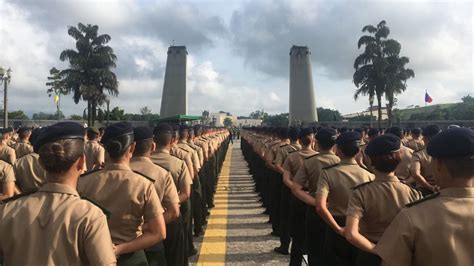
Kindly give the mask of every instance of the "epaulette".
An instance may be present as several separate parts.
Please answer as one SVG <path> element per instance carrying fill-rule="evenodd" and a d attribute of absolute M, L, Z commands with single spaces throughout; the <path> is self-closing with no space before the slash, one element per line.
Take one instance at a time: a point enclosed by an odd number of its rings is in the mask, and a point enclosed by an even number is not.
<path fill-rule="evenodd" d="M 336 164 L 331 165 L 329 166 L 321 168 L 323 169 L 329 169 L 337 166 L 341 164 L 338 163 Z"/>
<path fill-rule="evenodd" d="M 163 166 L 154 162 L 153 161 L 154 164 L 166 170 L 166 171 L 170 172 L 170 170 Z"/>
<path fill-rule="evenodd" d="M 297 150 L 292 150 L 294 151 L 289 151 L 288 154 L 289 154 L 299 151 Z"/>
<path fill-rule="evenodd" d="M 425 147 L 422 148 L 415 151 L 413 152 L 415 153 L 419 152 L 425 149 Z"/>
<path fill-rule="evenodd" d="M 312 155 L 304 159 L 306 160 L 314 157 L 319 155 L 321 153 L 317 153 L 317 154 Z"/>
<path fill-rule="evenodd" d="M 290 144 L 284 144 L 279 147 L 282 148 L 289 145 Z"/>
<path fill-rule="evenodd" d="M 87 176 L 88 175 L 96 172 L 101 170 L 103 169 L 94 169 L 96 170 L 92 170 L 84 173 L 80 175 L 80 177 Z"/>
<path fill-rule="evenodd" d="M 22 193 L 0 201 L 0 204 L 4 204 L 15 200 L 35 193 L 39 190 L 36 189 L 35 189 L 25 192 Z"/>
<path fill-rule="evenodd" d="M 155 179 L 152 178 L 138 171 L 133 170 L 133 172 L 142 176 L 149 180 L 153 183 L 155 182 Z"/>
<path fill-rule="evenodd" d="M 438 192 L 435 193 L 433 193 L 419 200 L 406 204 L 405 206 L 408 207 L 408 208 L 423 202 L 431 199 L 435 198 L 441 194 Z"/>
<path fill-rule="evenodd" d="M 372 173 L 372 171 L 364 166 L 359 165 L 361 168 L 369 172 L 370 173 Z"/>
<path fill-rule="evenodd" d="M 102 210 L 108 220 L 111 217 L 112 213 L 107 209 L 101 206 L 96 202 L 86 197 L 82 197 L 81 195 L 81 199 L 88 201 L 97 207 Z"/>
<path fill-rule="evenodd" d="M 188 151 L 187 150 L 183 148 L 178 146 L 178 148 L 186 152 L 190 152 Z"/>
<path fill-rule="evenodd" d="M 352 188 L 352 190 L 356 190 L 357 189 L 373 182 L 374 181 L 367 181 L 369 182 L 365 182 L 358 185 Z"/>
<path fill-rule="evenodd" d="M 9 162 L 5 160 L 1 159 L 0 159 L 0 161 L 4 162 L 12 166 L 14 166 Z M 22 155 L 22 157 L 23 157 L 23 156 Z M 21 158 L 21 157 L 20 156 L 20 158 Z M 19 158 L 18 157 L 18 159 L 19 159 Z"/>

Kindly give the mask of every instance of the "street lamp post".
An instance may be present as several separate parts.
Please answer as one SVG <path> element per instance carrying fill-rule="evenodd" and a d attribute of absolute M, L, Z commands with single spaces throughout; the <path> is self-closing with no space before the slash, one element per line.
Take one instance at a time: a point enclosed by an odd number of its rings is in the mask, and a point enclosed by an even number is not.
<path fill-rule="evenodd" d="M 7 128 L 8 126 L 8 111 L 7 107 L 8 99 L 7 95 L 8 85 L 11 79 L 11 75 L 12 71 L 11 68 L 8 68 L 5 72 L 5 68 L 4 68 L 0 66 L 0 85 L 3 81 L 4 87 L 4 128 Z"/>

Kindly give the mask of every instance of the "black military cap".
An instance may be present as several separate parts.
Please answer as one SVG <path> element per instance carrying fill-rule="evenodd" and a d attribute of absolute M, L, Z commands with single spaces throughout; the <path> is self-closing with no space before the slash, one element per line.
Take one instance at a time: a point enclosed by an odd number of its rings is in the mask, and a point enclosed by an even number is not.
<path fill-rule="evenodd" d="M 375 128 L 370 128 L 368 131 L 367 135 L 370 137 L 380 134 L 378 133 L 380 132 L 379 129 Z"/>
<path fill-rule="evenodd" d="M 88 133 L 93 133 L 99 135 L 100 133 L 100 132 L 97 128 L 93 127 L 89 127 L 87 130 Z"/>
<path fill-rule="evenodd" d="M 313 130 L 313 128 L 302 128 L 299 133 L 299 137 L 301 138 L 314 133 Z"/>
<path fill-rule="evenodd" d="M 300 129 L 296 127 L 291 127 L 288 132 L 288 134 L 289 138 L 295 140 L 297 139 L 299 135 Z"/>
<path fill-rule="evenodd" d="M 353 144 L 359 145 L 360 143 L 361 136 L 360 134 L 356 132 L 347 131 L 343 133 L 336 139 L 336 144 L 341 145 L 339 146 L 348 145 L 355 145 Z"/>
<path fill-rule="evenodd" d="M 384 155 L 399 151 L 400 149 L 400 139 L 399 137 L 395 135 L 390 133 L 385 134 L 377 137 L 372 140 L 367 146 L 365 150 L 365 153 L 370 156 L 373 156 Z"/>
<path fill-rule="evenodd" d="M 432 137 L 436 135 L 440 132 L 440 129 L 438 125 L 427 125 L 423 130 L 422 135 L 428 137 Z"/>
<path fill-rule="evenodd" d="M 79 139 L 84 140 L 84 130 L 83 126 L 78 123 L 74 122 L 61 122 L 47 127 L 42 130 L 40 134 L 36 139 L 34 143 L 34 151 L 38 151 L 41 146 L 48 143 L 64 139 Z"/>
<path fill-rule="evenodd" d="M 189 131 L 189 126 L 185 124 L 183 124 L 179 126 L 179 131 L 180 133 L 184 132 Z"/>
<path fill-rule="evenodd" d="M 427 153 L 431 156 L 435 158 L 441 158 L 464 157 L 470 157 L 474 159 L 474 131 L 470 129 L 464 128 L 451 128 L 453 129 L 448 129 L 438 134 L 431 139 L 428 144 L 427 149 Z"/>
<path fill-rule="evenodd" d="M 403 130 L 401 128 L 397 127 L 390 127 L 392 128 L 388 128 L 385 132 L 386 134 L 389 133 L 394 135 L 400 138 L 403 136 Z"/>
<path fill-rule="evenodd" d="M 126 135 L 133 135 L 133 129 L 132 125 L 128 122 L 121 122 L 110 125 L 106 128 L 103 136 L 101 140 L 101 142 L 105 144 L 111 140 L 117 139 L 119 137 Z"/>
<path fill-rule="evenodd" d="M 166 123 L 161 123 L 155 127 L 154 132 L 155 135 L 162 134 L 173 134 L 173 127 Z"/>
<path fill-rule="evenodd" d="M 316 139 L 320 141 L 335 141 L 337 137 L 337 133 L 335 129 L 325 127 L 327 128 L 322 128 L 318 131 L 316 135 Z"/>
<path fill-rule="evenodd" d="M 364 129 L 360 128 L 356 128 L 355 127 L 354 132 L 356 132 L 360 134 L 362 134 L 364 131 Z"/>
<path fill-rule="evenodd" d="M 151 128 L 146 126 L 142 126 L 134 128 L 133 133 L 134 131 L 134 140 L 137 141 L 141 141 L 146 140 L 153 139 L 153 132 Z"/>
<path fill-rule="evenodd" d="M 31 131 L 31 128 L 27 127 L 20 127 L 17 132 L 17 133 L 21 135 L 22 134 L 28 131 Z"/>
<path fill-rule="evenodd" d="M 288 138 L 289 136 L 289 128 L 287 127 L 280 127 L 278 130 L 278 134 L 280 138 L 285 139 L 283 138 Z"/>
<path fill-rule="evenodd" d="M 340 133 L 343 133 L 349 130 L 348 129 L 347 127 L 341 127 L 339 130 Z"/>
<path fill-rule="evenodd" d="M 420 128 L 415 128 L 411 130 L 412 133 L 416 135 L 420 135 L 422 131 Z"/>
<path fill-rule="evenodd" d="M 172 128 L 173 128 L 173 132 L 175 133 L 179 132 L 180 126 L 178 125 L 173 125 Z"/>

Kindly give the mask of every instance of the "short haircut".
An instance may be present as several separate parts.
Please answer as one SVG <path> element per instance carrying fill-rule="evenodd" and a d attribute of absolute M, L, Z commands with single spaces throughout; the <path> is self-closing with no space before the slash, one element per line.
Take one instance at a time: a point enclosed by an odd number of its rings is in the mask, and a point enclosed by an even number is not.
<path fill-rule="evenodd" d="M 350 157 L 354 157 L 360 150 L 360 148 L 354 144 L 355 145 L 338 145 L 338 148 L 345 156 Z"/>
<path fill-rule="evenodd" d="M 31 133 L 31 130 L 22 130 L 24 131 L 19 131 L 18 135 L 20 139 L 24 139 L 27 138 L 29 133 Z"/>
<path fill-rule="evenodd" d="M 450 174 L 453 178 L 469 178 L 473 176 L 474 170 L 474 159 L 471 157 L 463 157 L 459 158 L 438 158 L 444 163 L 445 163 L 447 169 Z"/>
<path fill-rule="evenodd" d="M 164 133 L 159 133 L 154 136 L 155 143 L 156 143 L 158 147 L 162 147 L 166 146 L 170 144 L 172 139 L 172 134 Z"/>
<path fill-rule="evenodd" d="M 153 140 L 151 139 L 146 139 L 144 140 L 136 141 L 136 144 L 135 149 L 133 155 L 136 156 L 143 156 L 147 153 L 151 151 L 153 144 Z"/>
<path fill-rule="evenodd" d="M 299 139 L 301 143 L 303 146 L 307 146 L 311 144 L 311 138 L 312 134 L 307 134 L 309 135 L 301 136 Z"/>
<path fill-rule="evenodd" d="M 375 156 L 368 156 L 370 157 L 370 161 L 373 167 L 377 170 L 384 173 L 389 173 L 395 171 L 395 170 L 401 161 L 401 156 L 399 151 L 388 154 Z"/>
<path fill-rule="evenodd" d="M 91 131 L 92 130 L 88 130 L 87 133 L 87 138 L 90 140 L 94 140 L 98 138 L 99 134 L 96 133 Z"/>

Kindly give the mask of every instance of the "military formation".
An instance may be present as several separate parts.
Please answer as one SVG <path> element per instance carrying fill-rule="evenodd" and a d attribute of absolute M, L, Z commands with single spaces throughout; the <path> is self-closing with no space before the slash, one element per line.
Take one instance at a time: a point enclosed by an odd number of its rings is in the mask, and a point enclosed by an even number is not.
<path fill-rule="evenodd" d="M 277 253 L 290 256 L 290 265 L 302 265 L 303 255 L 307 253 L 308 265 L 315 265 L 474 265 L 474 129 L 452 126 L 443 130 L 436 125 L 429 125 L 422 129 L 383 128 L 334 128 L 330 127 L 308 128 L 283 128 L 261 127 L 247 128 L 241 131 L 243 153 L 248 163 L 263 205 L 272 226 L 272 235 L 279 238 L 281 244 L 273 249 Z"/>
<path fill-rule="evenodd" d="M 219 173 L 229 144 L 229 134 L 228 130 L 197 125 L 174 125 L 162 123 L 155 127 L 132 127 L 131 123 L 123 122 L 113 124 L 104 129 L 86 128 L 75 122 L 62 122 L 43 128 L 2 129 L 0 147 L 0 265 L 189 265 L 188 258 L 197 254 L 192 238 L 203 235 L 210 209 L 214 207 L 213 198 Z"/>

